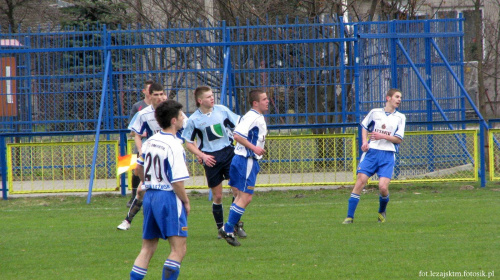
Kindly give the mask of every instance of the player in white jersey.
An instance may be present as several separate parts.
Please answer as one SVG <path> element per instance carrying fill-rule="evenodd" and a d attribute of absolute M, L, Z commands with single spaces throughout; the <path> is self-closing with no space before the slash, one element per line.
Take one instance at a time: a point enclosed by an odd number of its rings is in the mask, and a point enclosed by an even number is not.
<path fill-rule="evenodd" d="M 148 139 L 155 134 L 162 130 L 155 118 L 155 111 L 158 106 L 167 99 L 163 86 L 157 83 L 154 83 L 149 86 L 151 101 L 151 105 L 138 112 L 134 117 L 128 128 L 135 132 L 134 141 L 139 154 L 142 154 L 142 139 L 141 135 L 145 132 Z M 132 203 L 125 219 L 116 228 L 120 230 L 129 230 L 132 220 L 142 207 L 143 191 L 139 188 L 136 196 Z M 180 136 L 182 132 L 182 127 L 177 133 L 177 139 L 180 143 L 184 142 Z M 187 121 L 187 118 L 183 119 Z"/>
<path fill-rule="evenodd" d="M 382 223 L 386 221 L 386 208 L 389 201 L 389 184 L 392 177 L 395 161 L 395 155 L 398 151 L 398 148 L 404 137 L 406 119 L 405 115 L 395 110 L 400 106 L 402 94 L 399 89 L 390 89 L 386 95 L 386 106 L 383 108 L 379 108 L 371 110 L 361 123 L 362 131 L 361 148 L 363 152 L 358 166 L 356 182 L 348 202 L 348 212 L 343 224 L 349 224 L 353 223 L 355 211 L 360 198 L 360 195 L 368 180 L 373 174 L 377 173 L 379 180 L 379 202 L 378 221 Z"/>
<path fill-rule="evenodd" d="M 162 279 L 178 279 L 181 263 L 186 253 L 186 243 L 188 227 L 187 220 L 190 210 L 190 203 L 184 187 L 184 181 L 190 178 L 185 160 L 185 151 L 175 133 L 183 127 L 184 115 L 181 110 L 183 105 L 173 100 L 169 100 L 160 104 L 155 111 L 155 115 L 161 128 L 160 132 L 151 137 L 144 143 L 141 156 L 138 160 L 138 170 L 145 189 L 144 200 L 144 210 L 143 241 L 141 250 L 135 261 L 130 274 L 130 280 L 139 280 L 145 277 L 151 259 L 157 248 L 159 239 L 168 239 L 171 249 L 170 254 L 164 263 Z"/>
<path fill-rule="evenodd" d="M 252 109 L 243 116 L 234 131 L 234 137 L 237 143 L 234 156 L 231 163 L 229 184 L 233 189 L 238 191 L 234 202 L 231 206 L 227 222 L 219 231 L 222 237 L 232 246 L 239 246 L 241 245 L 234 235 L 234 227 L 238 222 L 245 211 L 246 207 L 250 204 L 254 190 L 257 175 L 260 169 L 258 161 L 265 154 L 264 146 L 267 133 L 267 126 L 264 118 L 263 113 L 267 111 L 269 102 L 266 92 L 259 90 L 252 90 L 249 94 L 249 99 Z"/>
<path fill-rule="evenodd" d="M 217 230 L 223 226 L 224 222 L 222 201 L 223 197 L 223 191 L 222 184 L 223 180 L 229 179 L 229 173 L 231 161 L 234 155 L 234 149 L 232 135 L 232 131 L 240 119 L 239 115 L 235 114 L 226 107 L 222 105 L 214 105 L 214 96 L 210 87 L 202 86 L 195 89 L 194 96 L 198 109 L 189 118 L 185 129 L 182 136 L 186 141 L 186 148 L 192 153 L 202 160 L 204 167 L 207 180 L 208 186 L 212 191 L 213 196 L 212 211 L 217 228 Z M 239 222 L 236 226 L 236 231 L 239 237 L 246 237 L 246 233 L 243 229 L 243 222 Z"/>
<path fill-rule="evenodd" d="M 149 87 L 153 82 L 152 80 L 148 80 L 144 82 L 144 88 L 141 90 L 144 95 L 144 99 L 134 103 L 130 111 L 129 118 L 129 126 L 134 119 L 135 115 L 140 111 L 151 104 L 149 91 Z M 130 208 L 135 197 L 137 192 L 137 189 L 140 184 L 140 180 L 135 170 L 133 170 L 132 175 L 132 196 L 127 203 L 127 208 Z M 135 132 L 132 130 L 131 134 L 134 138 L 135 142 Z M 144 135 L 139 135 L 142 137 Z"/>

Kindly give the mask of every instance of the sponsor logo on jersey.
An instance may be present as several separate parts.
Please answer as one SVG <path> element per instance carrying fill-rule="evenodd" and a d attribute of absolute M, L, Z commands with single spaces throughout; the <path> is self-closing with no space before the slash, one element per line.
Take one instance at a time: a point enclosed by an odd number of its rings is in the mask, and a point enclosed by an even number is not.
<path fill-rule="evenodd" d="M 211 141 L 219 139 L 223 137 L 224 136 L 223 129 L 222 125 L 220 123 L 218 124 L 212 125 L 205 128 L 208 140 Z"/>

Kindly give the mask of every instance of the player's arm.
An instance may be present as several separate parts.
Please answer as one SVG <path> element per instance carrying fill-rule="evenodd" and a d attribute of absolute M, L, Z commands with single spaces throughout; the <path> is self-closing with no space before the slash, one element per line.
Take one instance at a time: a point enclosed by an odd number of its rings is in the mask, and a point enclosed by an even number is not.
<path fill-rule="evenodd" d="M 205 154 L 200 150 L 198 148 L 195 143 L 196 142 L 190 142 L 186 141 L 186 148 L 198 158 L 200 158 L 207 166 L 212 167 L 215 165 L 216 161 L 214 157 L 215 156 Z"/>
<path fill-rule="evenodd" d="M 236 133 L 234 135 L 235 142 L 236 141 L 247 148 L 253 151 L 255 154 L 260 156 L 264 154 L 265 152 L 266 151 L 262 148 L 254 145 L 244 137 Z"/>
<path fill-rule="evenodd" d="M 190 202 L 184 187 L 184 181 L 179 181 L 172 183 L 172 186 L 174 190 L 174 191 L 178 197 L 183 203 L 186 210 L 186 214 L 189 215 L 190 211 Z"/>
<path fill-rule="evenodd" d="M 139 154 L 140 156 L 142 153 L 142 136 L 137 133 L 133 132 L 134 134 L 134 141 Z"/>
<path fill-rule="evenodd" d="M 143 181 L 144 183 L 144 169 L 143 165 L 137 164 L 136 169 L 138 178 L 139 177 L 142 183 Z"/>
<path fill-rule="evenodd" d="M 361 149 L 364 153 L 365 152 L 369 150 L 368 135 L 368 130 L 367 130 L 364 128 L 362 128 L 362 136 L 361 138 L 362 142 Z"/>
<path fill-rule="evenodd" d="M 402 138 L 400 138 L 396 136 L 392 136 L 376 132 L 371 132 L 373 133 L 369 133 L 369 135 L 370 139 L 377 140 L 385 139 L 386 140 L 391 142 L 395 144 L 399 144 L 402 143 Z"/>

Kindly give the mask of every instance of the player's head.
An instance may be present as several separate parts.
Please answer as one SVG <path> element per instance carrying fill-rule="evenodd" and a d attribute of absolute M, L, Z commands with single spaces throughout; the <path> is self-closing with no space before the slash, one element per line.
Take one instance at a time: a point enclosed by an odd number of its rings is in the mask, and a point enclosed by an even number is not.
<path fill-rule="evenodd" d="M 183 120 L 184 116 L 182 113 L 182 104 L 174 100 L 166 100 L 158 105 L 158 106 L 155 110 L 155 117 L 159 125 L 162 129 L 166 129 L 171 126 L 175 126 L 176 130 L 179 130 L 183 125 Z"/>
<path fill-rule="evenodd" d="M 144 83 L 144 86 L 142 90 L 143 95 L 144 93 L 145 99 L 149 100 L 150 98 L 149 87 L 155 82 L 151 80 L 146 80 Z"/>
<path fill-rule="evenodd" d="M 153 83 L 149 86 L 149 90 L 151 97 L 151 102 L 152 106 L 156 109 L 159 104 L 168 99 L 164 91 L 164 89 L 162 85 L 158 83 Z"/>
<path fill-rule="evenodd" d="M 388 105 L 394 108 L 398 108 L 401 102 L 402 94 L 400 90 L 394 88 L 387 91 L 386 98 L 387 105 Z"/>
<path fill-rule="evenodd" d="M 196 102 L 196 106 L 198 107 L 203 106 L 203 107 L 212 108 L 214 105 L 214 100 L 213 93 L 211 88 L 207 86 L 200 86 L 195 89 L 194 93 L 194 97 Z"/>
<path fill-rule="evenodd" d="M 256 89 L 249 92 L 249 102 L 253 109 L 259 112 L 259 113 L 263 113 L 267 111 L 268 109 L 269 100 L 268 100 L 266 92 L 260 89 Z"/>

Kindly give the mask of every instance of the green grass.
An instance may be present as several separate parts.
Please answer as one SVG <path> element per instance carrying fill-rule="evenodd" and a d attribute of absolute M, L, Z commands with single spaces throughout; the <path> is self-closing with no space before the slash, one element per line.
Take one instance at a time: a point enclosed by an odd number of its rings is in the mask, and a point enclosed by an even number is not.
<path fill-rule="evenodd" d="M 499 185 L 460 191 L 461 183 L 428 186 L 392 185 L 387 217 L 388 221 L 384 224 L 377 223 L 378 193 L 371 185 L 362 197 L 356 213 L 355 224 L 341 225 L 345 216 L 350 189 L 307 191 L 257 192 L 243 218 L 249 238 L 241 239 L 242 247 L 231 247 L 223 240 L 217 240 L 210 204 L 205 195 L 191 194 L 192 211 L 189 220 L 188 252 L 182 264 L 180 279 L 418 279 L 420 272 L 494 272 L 500 276 L 500 191 Z M 116 227 L 126 215 L 126 198 L 115 195 L 96 195 L 88 206 L 85 197 L 56 196 L 52 197 L 12 198 L 7 201 L 0 201 L 0 276 L 2 280 L 17 279 L 128 279 L 130 270 L 141 246 L 142 214 L 138 215 L 129 232 L 116 231 Z M 169 253 L 168 242 L 161 240 L 157 252 L 151 262 L 146 279 L 161 279 L 161 266 Z M 230 200 L 224 200 L 226 218 Z"/>

